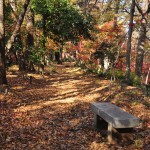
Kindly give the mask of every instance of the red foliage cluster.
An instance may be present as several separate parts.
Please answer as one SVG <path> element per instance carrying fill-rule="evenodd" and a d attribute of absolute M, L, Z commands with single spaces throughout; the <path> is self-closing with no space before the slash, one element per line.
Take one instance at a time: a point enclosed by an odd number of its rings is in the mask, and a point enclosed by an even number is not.
<path fill-rule="evenodd" d="M 145 79 L 148 73 L 150 67 L 150 63 L 145 63 L 144 61 L 142 69 L 142 74 L 145 81 Z M 117 69 L 120 69 L 124 71 L 126 70 L 126 65 L 125 61 L 123 61 L 120 59 L 115 65 L 116 70 Z M 130 66 L 131 72 L 133 72 L 135 71 L 135 63 L 133 62 L 131 62 L 131 68 Z M 148 78 L 148 83 L 150 83 L 150 75 Z"/>
<path fill-rule="evenodd" d="M 99 64 L 99 60 L 97 59 L 93 59 L 93 63 L 98 66 Z"/>
<path fill-rule="evenodd" d="M 80 60 L 84 61 L 85 62 L 89 62 L 90 58 L 90 55 L 86 54 L 78 54 L 77 58 Z"/>
<path fill-rule="evenodd" d="M 144 61 L 142 71 L 143 73 L 147 73 L 150 67 L 150 63 L 145 63 Z"/>
<path fill-rule="evenodd" d="M 113 33 L 118 33 L 119 34 L 120 33 L 122 28 L 123 28 L 122 25 L 116 25 L 118 26 L 114 27 L 114 21 L 111 21 L 106 23 L 100 28 L 101 33 L 102 32 L 108 32 L 112 34 Z"/>

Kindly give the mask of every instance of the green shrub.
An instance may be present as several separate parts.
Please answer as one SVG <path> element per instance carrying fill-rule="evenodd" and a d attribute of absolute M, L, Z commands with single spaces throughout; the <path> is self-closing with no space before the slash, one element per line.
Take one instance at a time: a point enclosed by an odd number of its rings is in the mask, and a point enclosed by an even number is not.
<path fill-rule="evenodd" d="M 125 72 L 124 72 L 121 70 L 117 70 L 116 69 L 115 74 L 116 79 L 118 79 L 122 80 L 123 79 L 124 81 L 125 77 Z"/>
<path fill-rule="evenodd" d="M 125 77 L 125 73 L 121 70 L 115 70 L 115 78 L 120 80 L 123 79 L 124 81 Z M 107 70 L 104 72 L 100 72 L 99 75 L 104 77 L 108 79 L 110 79 L 113 75 L 113 71 L 111 70 Z"/>
<path fill-rule="evenodd" d="M 141 81 L 140 76 L 139 78 L 136 74 L 135 76 L 135 73 L 131 73 L 130 77 L 131 83 L 131 85 L 137 86 L 141 86 Z"/>

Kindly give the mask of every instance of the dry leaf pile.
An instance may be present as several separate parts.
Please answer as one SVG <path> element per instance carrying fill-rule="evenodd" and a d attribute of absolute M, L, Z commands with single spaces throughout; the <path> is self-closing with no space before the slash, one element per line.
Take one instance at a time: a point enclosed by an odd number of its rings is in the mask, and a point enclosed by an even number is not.
<path fill-rule="evenodd" d="M 102 150 L 100 149 L 109 150 L 123 150 L 146 150 L 150 149 L 150 99 L 144 96 L 140 89 L 133 87 L 125 86 L 120 90 L 120 85 L 116 83 L 110 84 L 110 81 L 98 78 L 88 74 L 83 73 L 80 69 L 72 66 L 70 67 L 66 67 L 62 65 L 55 65 L 56 70 L 53 74 L 43 76 L 35 74 L 32 74 L 33 78 L 32 84 L 31 85 L 27 79 L 18 76 L 17 70 L 8 74 L 8 78 L 10 85 L 10 87 L 8 95 L 0 94 L 0 149 L 5 150 Z M 94 130 L 93 123 L 94 114 L 91 112 L 90 103 L 95 101 L 109 101 L 116 104 L 123 109 L 135 115 L 141 119 L 141 123 L 139 127 L 136 128 L 134 134 L 134 142 L 130 145 L 109 145 L 105 137 L 101 136 L 99 132 Z"/>

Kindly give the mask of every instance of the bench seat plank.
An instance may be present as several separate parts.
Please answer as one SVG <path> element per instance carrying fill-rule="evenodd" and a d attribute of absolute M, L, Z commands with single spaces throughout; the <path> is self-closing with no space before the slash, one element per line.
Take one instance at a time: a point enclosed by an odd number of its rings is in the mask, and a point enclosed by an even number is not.
<path fill-rule="evenodd" d="M 92 109 L 94 112 L 96 114 L 102 118 L 107 122 L 113 126 L 111 127 L 118 128 L 131 128 L 135 127 L 139 125 L 139 118 L 136 117 L 124 111 L 118 107 L 108 102 L 102 102 L 96 103 L 98 102 L 93 102 L 91 105 Z"/>

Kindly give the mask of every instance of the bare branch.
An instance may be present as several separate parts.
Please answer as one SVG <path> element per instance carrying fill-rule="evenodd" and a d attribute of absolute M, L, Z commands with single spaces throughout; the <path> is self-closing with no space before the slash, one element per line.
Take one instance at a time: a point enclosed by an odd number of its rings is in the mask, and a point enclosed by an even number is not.
<path fill-rule="evenodd" d="M 135 5 L 137 9 L 142 16 L 142 19 L 140 20 L 145 20 L 147 24 L 147 18 L 146 20 L 145 14 L 137 3 L 136 1 L 135 4 Z"/>
<path fill-rule="evenodd" d="M 91 8 L 90 7 L 89 13 L 90 13 L 97 3 L 98 1 L 99 0 L 95 0 L 95 2 Z"/>
<path fill-rule="evenodd" d="M 16 8 L 14 0 L 9 0 L 10 7 L 12 11 L 13 16 L 15 20 L 16 21 L 17 21 Z"/>
<path fill-rule="evenodd" d="M 30 1 L 31 0 L 25 0 L 23 7 L 23 9 L 19 16 L 19 18 L 17 20 L 16 26 L 13 32 L 13 33 L 8 41 L 6 46 L 7 52 L 8 54 L 9 52 L 12 47 L 16 37 L 20 31 L 21 26 L 24 19 L 25 14 Z"/>
<path fill-rule="evenodd" d="M 128 9 L 123 8 L 125 9 L 121 12 L 125 12 L 129 14 L 131 13 L 127 10 Z"/>
<path fill-rule="evenodd" d="M 146 39 L 150 41 L 150 37 L 146 36 Z"/>

